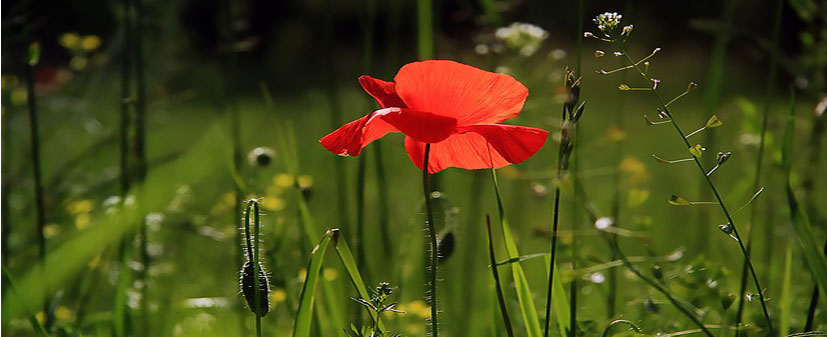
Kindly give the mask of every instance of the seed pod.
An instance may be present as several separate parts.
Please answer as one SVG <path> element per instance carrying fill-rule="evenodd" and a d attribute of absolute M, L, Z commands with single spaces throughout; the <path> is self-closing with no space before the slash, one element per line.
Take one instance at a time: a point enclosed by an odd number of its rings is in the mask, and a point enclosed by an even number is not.
<path fill-rule="evenodd" d="M 663 276 L 663 272 L 660 266 L 656 265 L 655 264 L 652 268 L 652 273 L 657 279 L 662 280 L 664 275 Z"/>
<path fill-rule="evenodd" d="M 269 286 L 268 279 L 260 263 L 253 264 L 252 262 L 248 260 L 244 264 L 241 271 L 240 282 L 241 291 L 249 307 L 253 313 L 260 317 L 265 316 L 269 311 Z M 255 300 L 254 265 L 258 268 L 259 288 L 259 305 L 258 310 L 253 309 L 255 306 Z"/>
<path fill-rule="evenodd" d="M 437 256 L 439 263 L 443 263 L 446 260 L 453 254 L 455 246 L 455 241 L 454 234 L 449 231 L 443 235 L 437 243 Z"/>

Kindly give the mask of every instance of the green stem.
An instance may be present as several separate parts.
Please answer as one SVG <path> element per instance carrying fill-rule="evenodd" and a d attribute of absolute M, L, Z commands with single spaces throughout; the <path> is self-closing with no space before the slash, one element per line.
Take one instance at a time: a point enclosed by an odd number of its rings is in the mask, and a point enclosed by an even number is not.
<path fill-rule="evenodd" d="M 504 295 L 502 290 L 501 283 L 498 271 L 498 267 L 493 244 L 493 239 L 490 222 L 490 218 L 486 213 L 486 220 L 489 243 L 489 255 L 491 266 L 490 266 L 495 283 L 498 302 L 508 337 L 514 337 L 513 330 L 508 313 Z"/>
<path fill-rule="evenodd" d="M 693 156 L 693 160 L 703 176 L 714 195 L 732 230 L 735 238 L 738 243 L 749 269 L 761 302 L 762 308 L 769 330 L 769 335 L 773 335 L 773 330 L 772 323 L 759 280 L 746 248 L 729 211 L 726 207 L 720 194 L 709 176 L 706 175 L 706 171 L 698 157 Z M 672 120 L 672 124 L 675 130 L 688 148 L 692 147 L 686 138 L 684 133 L 663 99 L 657 90 L 651 90 L 661 106 L 664 113 Z M 634 63 L 620 42 L 614 41 L 616 46 L 629 62 L 645 80 L 650 81 L 652 80 Z"/>
<path fill-rule="evenodd" d="M 36 215 L 36 236 L 39 262 L 42 276 L 47 276 L 44 269 L 46 257 L 46 239 L 44 233 L 44 229 L 46 221 L 45 216 L 45 208 L 42 181 L 42 173 L 41 168 L 38 117 L 34 79 L 34 66 L 26 58 L 25 63 L 25 74 L 27 89 L 28 116 L 30 129 L 30 143 L 31 149 L 30 158 L 32 163 L 34 184 L 34 195 Z M 43 281 L 44 286 L 42 290 L 44 294 L 44 300 L 42 309 L 46 317 L 45 322 L 46 330 L 51 325 L 50 300 L 46 286 L 47 282 Z"/>
<path fill-rule="evenodd" d="M 423 189 L 425 202 L 428 234 L 429 238 L 430 261 L 429 276 L 429 297 L 431 316 L 431 337 L 438 337 L 437 300 L 436 282 L 437 268 L 437 242 L 434 224 L 432 207 L 431 203 L 430 176 L 428 169 L 430 149 L 430 143 L 426 143 L 425 148 L 422 175 Z"/>
<path fill-rule="evenodd" d="M 575 190 L 572 197 L 571 204 L 571 223 L 573 239 L 571 244 L 572 256 L 571 265 L 576 271 L 579 252 L 575 234 L 581 222 L 579 207 L 580 197 L 579 192 Z M 576 49 L 576 54 L 575 79 L 581 76 L 583 42 L 583 22 L 584 0 L 578 0 L 577 5 L 578 31 L 575 37 L 577 42 Z M 573 278 L 570 284 L 570 326 L 569 337 L 576 337 L 578 332 L 577 323 L 577 300 L 579 289 L 577 278 Z M 574 155 L 572 163 L 572 181 L 576 184 L 579 179 L 580 165 L 580 160 L 578 155 Z M 579 124 L 574 124 L 575 131 L 571 146 L 571 154 L 574 154 L 580 130 Z M 571 115 L 575 111 L 570 111 Z"/>
<path fill-rule="evenodd" d="M 639 278 L 665 296 L 670 302 L 674 306 L 691 321 L 699 327 L 700 331 L 705 333 L 709 337 L 715 337 L 704 325 L 704 324 L 682 305 L 680 301 L 674 296 L 658 282 L 646 276 L 641 272 L 637 268 L 622 251 L 619 244 L 619 240 L 605 232 L 601 231 L 602 236 L 617 254 L 622 264 Z M 579 183 L 574 186 L 580 190 L 583 197 L 583 206 L 590 221 L 595 222 L 598 218 L 596 209 L 586 195 L 583 185 Z"/>
<path fill-rule="evenodd" d="M 131 8 L 130 0 L 123 0 L 124 12 L 124 24 L 123 55 L 121 81 L 121 96 L 120 105 L 121 109 L 120 140 L 120 188 L 121 200 L 125 199 L 129 189 L 130 180 L 129 173 L 129 136 L 131 96 L 132 91 L 130 78 L 131 74 L 131 54 L 128 50 L 132 40 L 132 26 L 129 19 L 129 8 Z"/>
<path fill-rule="evenodd" d="M 418 56 L 419 60 L 427 60 L 432 59 L 434 55 L 433 34 L 433 4 L 432 0 L 417 0 L 417 16 L 418 38 Z"/>

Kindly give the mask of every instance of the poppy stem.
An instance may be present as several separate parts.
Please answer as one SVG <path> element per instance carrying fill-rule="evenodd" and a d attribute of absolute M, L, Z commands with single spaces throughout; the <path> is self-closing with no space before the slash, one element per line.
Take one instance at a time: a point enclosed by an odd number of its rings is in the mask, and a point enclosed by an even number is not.
<path fill-rule="evenodd" d="M 430 304 L 431 316 L 431 337 L 438 337 L 437 302 L 436 282 L 437 268 L 437 247 L 436 232 L 435 232 L 431 202 L 430 175 L 428 170 L 428 166 L 431 143 L 427 143 L 425 147 L 422 174 L 423 190 L 424 194 L 429 242 L 430 257 L 429 262 L 429 296 L 426 296 Z"/>

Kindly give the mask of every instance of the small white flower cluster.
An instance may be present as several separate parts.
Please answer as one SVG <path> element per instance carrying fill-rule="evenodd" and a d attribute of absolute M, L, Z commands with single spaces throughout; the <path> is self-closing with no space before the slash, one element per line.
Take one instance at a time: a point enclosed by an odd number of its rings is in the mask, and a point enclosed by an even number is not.
<path fill-rule="evenodd" d="M 599 30 L 603 31 L 604 33 L 608 33 L 613 31 L 620 23 L 621 18 L 622 20 L 622 15 L 615 12 L 607 12 L 597 16 L 593 20 L 598 26 Z"/>
<path fill-rule="evenodd" d="M 511 49 L 518 50 L 520 54 L 527 57 L 533 55 L 539 48 L 544 40 L 549 36 L 548 32 L 538 26 L 532 24 L 515 22 L 506 27 L 501 27 L 496 30 L 495 35 L 496 39 L 504 44 L 507 48 Z"/>

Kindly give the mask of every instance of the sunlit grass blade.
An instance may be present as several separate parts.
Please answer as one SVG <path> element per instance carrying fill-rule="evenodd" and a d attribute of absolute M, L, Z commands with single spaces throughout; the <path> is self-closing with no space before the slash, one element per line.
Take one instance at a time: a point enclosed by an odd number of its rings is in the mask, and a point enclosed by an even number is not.
<path fill-rule="evenodd" d="M 362 299 L 369 301 L 371 297 L 370 293 L 359 270 L 356 262 L 345 240 L 340 238 L 338 235 L 334 235 L 333 239 L 335 248 L 339 257 L 347 272 L 352 284 L 356 289 Z M 375 322 L 378 318 L 375 312 L 369 311 L 371 318 Z M 379 325 L 379 329 L 384 332 L 385 329 L 383 324 L 380 320 Z"/>
<path fill-rule="evenodd" d="M 315 290 L 318 284 L 326 251 L 332 241 L 342 263 L 347 271 L 351 281 L 362 299 L 370 301 L 370 294 L 358 269 L 354 258 L 344 239 L 340 237 L 340 233 L 338 229 L 330 229 L 323 234 L 318 244 L 314 247 L 308 267 L 306 277 L 301 292 L 299 306 L 294 324 L 292 337 L 305 337 L 309 336 L 310 329 L 313 323 L 312 318 L 313 308 L 315 300 Z M 370 317 L 374 320 L 378 319 L 372 311 Z M 344 328 L 344 325 L 334 325 L 334 328 Z M 385 329 L 380 321 L 380 331 Z M 333 314 L 328 311 L 328 315 Z"/>
<path fill-rule="evenodd" d="M 292 337 L 308 337 L 310 334 L 310 330 L 313 323 L 312 318 L 313 308 L 315 296 L 315 290 L 319 280 L 325 254 L 328 248 L 329 244 L 336 232 L 332 231 L 328 231 L 322 237 L 318 244 L 314 247 L 310 261 L 307 270 L 306 278 L 301 291 L 299 305 L 293 327 Z"/>
<path fill-rule="evenodd" d="M 538 337 L 542 335 L 537 311 L 532 298 L 532 293 L 530 288 L 524 271 L 519 263 L 511 264 L 512 273 L 523 319 L 526 329 L 527 336 L 532 337 Z M 506 249 L 509 259 L 519 258 L 519 252 L 511 231 L 510 226 L 505 213 L 501 198 L 495 170 L 491 170 L 495 193 L 496 195 L 501 229 L 503 233 Z M 561 330 L 564 336 L 566 331 L 561 324 Z M 566 326 L 568 325 L 566 320 Z"/>
<path fill-rule="evenodd" d="M 569 302 L 567 298 L 567 293 L 560 278 L 559 272 L 559 268 L 555 268 L 552 289 L 553 300 L 552 305 L 556 314 L 556 320 L 560 336 L 566 336 L 570 329 L 571 315 Z M 551 259 L 550 255 L 545 255 L 545 266 L 546 274 L 549 273 L 551 266 Z"/>
<path fill-rule="evenodd" d="M 824 294 L 827 289 L 827 259 L 816 242 L 808 216 L 805 211 L 801 206 L 794 193 L 791 180 L 792 153 L 794 144 L 795 110 L 795 97 L 794 92 L 791 88 L 791 98 L 789 119 L 787 121 L 783 142 L 782 155 L 787 182 L 786 189 L 787 198 L 790 211 L 790 221 L 806 262 L 810 269 L 814 280 Z"/>
<path fill-rule="evenodd" d="M 21 298 L 14 298 L 20 296 L 14 281 L 7 269 L 3 265 L 2 270 L 3 282 L 8 289 L 4 294 L 3 298 L 6 303 L 9 301 L 21 302 L 25 302 L 25 300 Z M 48 337 L 48 333 L 27 304 L 25 309 L 27 317 L 32 327 L 39 337 Z"/>
<path fill-rule="evenodd" d="M 497 300 L 506 331 L 509 337 L 514 337 L 514 335 L 507 309 L 498 270 L 498 265 L 496 262 L 495 249 L 494 251 L 493 239 L 491 230 L 490 217 L 486 214 L 487 234 L 488 232 L 490 265 L 495 284 L 497 296 Z"/>
<path fill-rule="evenodd" d="M 298 156 L 295 144 L 295 138 L 291 127 L 286 127 L 278 129 L 278 145 L 285 165 L 289 174 L 295 178 L 299 176 L 299 167 Z M 294 192 L 299 205 L 300 221 L 308 246 L 312 246 L 315 242 L 319 241 L 319 230 L 311 213 L 304 194 L 302 193 L 301 188 L 298 184 L 298 179 L 294 179 Z M 331 284 L 327 282 L 322 282 L 322 287 L 324 295 L 324 303 L 327 307 L 325 311 L 328 313 L 327 320 L 332 327 L 345 327 L 344 312 L 343 307 L 338 297 Z M 262 90 L 264 94 L 266 102 L 272 107 L 272 101 L 266 88 L 262 85 Z"/>

